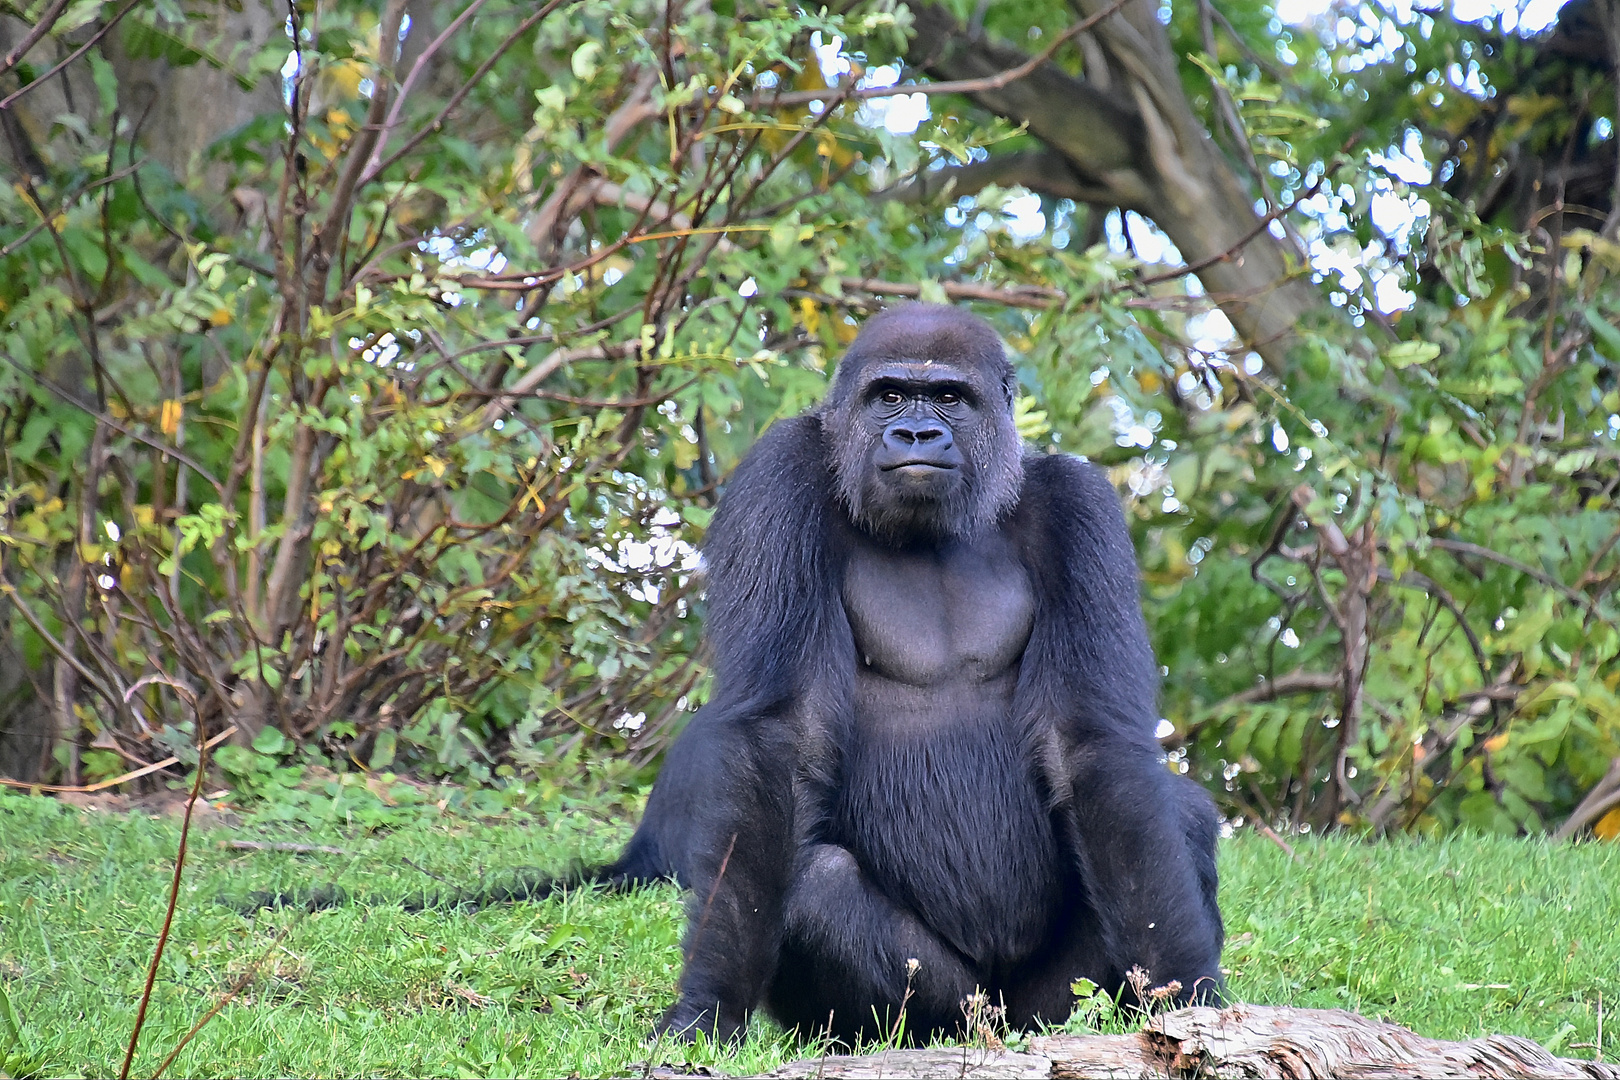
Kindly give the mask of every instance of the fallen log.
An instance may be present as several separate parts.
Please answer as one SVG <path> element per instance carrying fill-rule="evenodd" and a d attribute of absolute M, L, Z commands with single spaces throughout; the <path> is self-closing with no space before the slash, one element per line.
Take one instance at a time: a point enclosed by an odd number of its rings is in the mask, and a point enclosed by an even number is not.
<path fill-rule="evenodd" d="M 1105 1077 L 1120 1080 L 1208 1077 L 1359 1080 L 1432 1077 L 1531 1078 L 1550 1080 L 1620 1080 L 1620 1064 L 1556 1057 L 1530 1039 L 1508 1035 L 1493 1035 L 1460 1043 L 1430 1039 L 1390 1023 L 1339 1010 L 1238 1005 L 1222 1010 L 1200 1006 L 1155 1015 L 1134 1035 L 1057 1036 L 1033 1037 L 1024 1053 L 992 1048 L 907 1049 L 855 1056 L 831 1056 L 797 1061 L 767 1075 L 788 1080 L 901 1080 L 924 1077 L 951 1077 L 963 1080 L 1021 1080 Z"/>

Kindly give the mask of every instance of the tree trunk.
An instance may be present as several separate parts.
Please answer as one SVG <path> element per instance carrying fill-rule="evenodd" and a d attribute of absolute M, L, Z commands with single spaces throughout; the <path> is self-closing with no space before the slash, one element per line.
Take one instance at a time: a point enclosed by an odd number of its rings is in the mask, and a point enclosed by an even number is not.
<path fill-rule="evenodd" d="M 1325 305 L 1306 274 L 1304 257 L 1290 241 L 1272 235 L 1254 209 L 1254 196 L 1209 135 L 1184 93 L 1167 35 L 1150 0 L 1128 0 L 1119 11 L 1102 18 L 1089 33 L 1087 55 L 1098 58 L 1085 79 L 1074 77 L 1050 61 L 1007 85 L 971 95 L 981 106 L 1029 129 L 1049 150 L 1009 155 L 942 176 L 956 177 L 961 194 L 990 183 L 1022 183 L 1034 190 L 1143 213 L 1171 238 L 1188 264 L 1201 266 L 1197 274 L 1248 346 L 1260 354 L 1275 373 L 1285 374 L 1296 322 Z M 916 31 L 909 60 L 943 80 L 983 79 L 1016 67 L 1030 59 L 1018 49 L 968 33 L 941 5 L 913 5 Z M 1091 16 L 1111 6 L 1109 0 L 1084 0 L 1078 6 Z"/>
<path fill-rule="evenodd" d="M 204 13 L 204 18 L 186 23 L 183 33 L 207 58 L 181 67 L 160 58 L 131 56 L 130 35 L 139 31 L 126 22 L 108 52 L 119 80 L 121 111 L 139 120 L 140 142 L 145 151 L 183 179 L 205 170 L 209 183 L 193 190 L 214 191 L 222 202 L 228 195 L 229 166 L 208 164 L 203 160 L 205 152 L 219 137 L 259 116 L 279 110 L 281 99 L 280 79 L 269 74 L 249 83 L 249 62 L 264 47 L 283 41 L 290 52 L 292 43 L 286 36 L 286 8 L 260 0 L 245 0 L 240 4 L 188 5 L 188 14 Z"/>
<path fill-rule="evenodd" d="M 1428 1039 L 1396 1025 L 1344 1011 L 1238 1005 L 1224 1010 L 1202 1007 L 1183 1009 L 1151 1017 L 1141 1032 L 1132 1035 L 1050 1036 L 1030 1039 L 1028 1053 L 980 1048 L 897 1050 L 858 1056 L 833 1056 L 797 1061 L 767 1075 L 774 1077 L 867 1080 L 941 1076 L 1003 1080 L 1097 1077 L 1138 1078 L 1252 1077 L 1285 1080 L 1426 1077 L 1620 1079 L 1620 1065 L 1555 1057 L 1533 1041 L 1518 1036 L 1494 1035 L 1459 1043 Z M 659 1069 L 653 1076 L 677 1076 Z"/>

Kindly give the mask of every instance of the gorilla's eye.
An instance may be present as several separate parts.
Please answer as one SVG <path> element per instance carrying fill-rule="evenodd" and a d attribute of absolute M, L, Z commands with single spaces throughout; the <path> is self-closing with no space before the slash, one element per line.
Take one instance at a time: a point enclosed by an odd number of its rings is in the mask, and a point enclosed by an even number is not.
<path fill-rule="evenodd" d="M 884 404 L 895 405 L 902 403 L 905 399 L 904 395 L 898 390 L 890 389 L 882 392 L 880 399 Z"/>
<path fill-rule="evenodd" d="M 949 406 L 960 402 L 960 395 L 949 391 L 938 394 L 935 400 L 940 404 Z"/>

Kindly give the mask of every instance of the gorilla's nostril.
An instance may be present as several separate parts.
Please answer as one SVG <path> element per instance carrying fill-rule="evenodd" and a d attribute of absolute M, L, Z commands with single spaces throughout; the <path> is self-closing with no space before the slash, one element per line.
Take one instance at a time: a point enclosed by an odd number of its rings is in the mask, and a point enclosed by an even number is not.
<path fill-rule="evenodd" d="M 896 440 L 908 444 L 919 444 L 936 442 L 947 437 L 948 432 L 941 426 L 911 427 L 897 425 L 890 428 L 887 434 Z"/>

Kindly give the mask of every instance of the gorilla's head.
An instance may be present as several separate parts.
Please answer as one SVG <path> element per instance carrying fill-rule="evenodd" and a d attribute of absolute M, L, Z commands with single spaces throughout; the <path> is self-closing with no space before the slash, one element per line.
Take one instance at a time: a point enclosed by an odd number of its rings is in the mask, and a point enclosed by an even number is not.
<path fill-rule="evenodd" d="M 915 303 L 893 307 L 868 320 L 838 366 L 835 382 L 820 411 L 831 452 L 838 493 L 855 523 L 875 538 L 898 545 L 972 536 L 1001 520 L 1016 504 L 1022 480 L 1021 447 L 1011 413 L 1016 378 L 998 337 L 985 321 L 955 307 Z"/>

